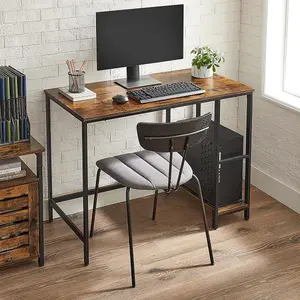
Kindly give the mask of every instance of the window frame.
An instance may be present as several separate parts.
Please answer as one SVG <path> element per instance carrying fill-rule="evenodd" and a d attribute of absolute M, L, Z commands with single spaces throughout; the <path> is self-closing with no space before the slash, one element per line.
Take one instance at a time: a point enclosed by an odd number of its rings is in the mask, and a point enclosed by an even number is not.
<path fill-rule="evenodd" d="M 283 73 L 283 77 L 282 88 L 283 92 L 287 93 L 293 96 L 300 98 L 300 92 L 298 93 L 293 92 L 288 90 L 286 86 L 286 82 L 287 64 L 287 60 L 288 42 L 288 36 L 289 24 L 288 19 L 290 11 L 290 0 L 286 0 L 286 4 L 285 23 L 285 28 L 284 45 L 284 49 L 283 64 L 284 68 Z"/>
<path fill-rule="evenodd" d="M 265 0 L 264 11 L 263 15 L 264 19 L 263 26 L 263 52 L 262 56 L 263 60 L 262 92 L 262 98 L 272 102 L 290 110 L 300 112 L 300 95 L 295 95 L 285 89 L 285 83 L 287 43 L 288 22 L 289 0 Z M 280 20 L 279 24 L 282 25 L 277 26 L 280 30 L 279 38 L 281 46 L 277 50 L 275 46 L 276 44 L 277 38 L 271 39 L 272 31 L 275 33 L 277 29 L 271 25 L 273 20 L 274 25 L 275 20 Z M 271 5 L 277 5 L 277 9 L 276 14 L 269 15 L 269 10 Z M 272 72 L 271 62 L 275 60 L 279 61 L 279 66 L 276 71 L 275 68 Z M 274 45 L 272 48 L 272 42 Z M 277 51 L 277 53 L 272 53 Z"/>

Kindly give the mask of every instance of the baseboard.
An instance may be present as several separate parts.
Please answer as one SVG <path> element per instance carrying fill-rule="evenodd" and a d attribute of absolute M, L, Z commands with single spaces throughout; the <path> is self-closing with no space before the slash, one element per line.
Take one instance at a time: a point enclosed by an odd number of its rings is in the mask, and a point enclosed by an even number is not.
<path fill-rule="evenodd" d="M 252 166 L 252 172 L 251 181 L 253 185 L 272 197 L 282 203 L 296 212 L 300 214 L 300 193 L 289 187 L 284 184 L 276 179 L 256 168 Z"/>
<path fill-rule="evenodd" d="M 125 202 L 125 188 L 115 190 L 99 194 L 98 203 L 98 207 L 101 207 L 121 202 Z M 68 201 L 60 203 L 59 205 L 66 214 L 70 215 L 82 212 L 82 198 L 79 198 Z M 134 199 L 154 194 L 154 191 L 131 190 L 131 199 L 134 200 Z M 48 220 L 48 201 L 44 201 L 44 220 Z M 89 209 L 92 209 L 93 203 L 93 196 L 89 196 Z M 54 218 L 59 218 L 58 214 L 54 211 Z"/>

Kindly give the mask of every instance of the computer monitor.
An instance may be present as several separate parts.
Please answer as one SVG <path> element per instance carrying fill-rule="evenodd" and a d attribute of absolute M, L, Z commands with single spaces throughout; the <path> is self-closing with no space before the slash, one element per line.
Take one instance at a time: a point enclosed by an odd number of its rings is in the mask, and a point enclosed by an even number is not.
<path fill-rule="evenodd" d="M 97 69 L 102 70 L 123 67 L 127 67 L 127 78 L 115 82 L 126 88 L 132 88 L 150 85 L 159 84 L 160 82 L 148 76 L 140 76 L 139 65 L 144 64 L 174 60 L 183 59 L 184 27 L 184 5 L 167 6 L 125 10 L 102 12 L 96 13 L 97 59 Z"/>

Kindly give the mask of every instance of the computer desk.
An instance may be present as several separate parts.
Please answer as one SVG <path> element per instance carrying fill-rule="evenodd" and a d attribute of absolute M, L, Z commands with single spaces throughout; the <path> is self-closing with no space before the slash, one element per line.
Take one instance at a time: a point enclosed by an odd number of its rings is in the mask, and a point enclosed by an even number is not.
<path fill-rule="evenodd" d="M 217 230 L 219 216 L 225 214 L 241 211 L 244 211 L 244 216 L 247 221 L 250 216 L 250 188 L 251 166 L 252 122 L 253 92 L 253 88 L 222 76 L 216 75 L 212 78 L 206 79 L 192 79 L 190 70 L 176 71 L 153 74 L 152 76 L 160 81 L 164 84 L 168 83 L 184 81 L 188 82 L 192 81 L 206 90 L 205 94 L 145 104 L 140 104 L 131 98 L 127 104 L 117 104 L 112 101 L 112 97 L 119 93 L 124 94 L 126 90 L 112 81 L 101 82 L 88 84 L 86 86 L 97 94 L 97 99 L 74 103 L 59 94 L 57 88 L 45 90 L 46 100 L 47 149 L 48 173 L 49 221 L 53 221 L 53 208 L 84 244 L 84 264 L 89 265 L 89 233 L 88 210 L 88 196 L 94 194 L 94 189 L 88 189 L 88 139 L 87 128 L 88 124 L 96 122 L 152 112 L 166 110 L 166 122 L 171 122 L 171 109 L 173 108 L 196 105 L 196 113 L 199 117 L 201 113 L 201 103 L 214 102 L 215 123 L 214 130 L 215 141 L 213 149 L 213 168 L 215 171 L 213 175 L 214 192 L 215 199 L 218 199 L 220 170 L 222 164 L 238 160 L 245 160 L 245 185 L 244 202 L 235 204 L 220 208 L 219 209 L 218 200 L 213 208 L 213 227 Z M 53 101 L 81 122 L 82 130 L 82 170 L 83 186 L 81 191 L 59 196 L 53 196 L 52 171 L 51 123 L 51 117 L 50 102 Z M 240 96 L 247 96 L 246 137 L 246 147 L 244 155 L 222 160 L 219 155 L 220 150 L 219 139 L 220 117 L 220 106 L 223 99 L 233 98 Z M 78 198 L 83 196 L 83 232 L 78 228 L 59 206 L 58 203 Z M 109 191 L 122 188 L 121 184 L 115 184 L 110 186 L 100 187 L 99 192 Z"/>

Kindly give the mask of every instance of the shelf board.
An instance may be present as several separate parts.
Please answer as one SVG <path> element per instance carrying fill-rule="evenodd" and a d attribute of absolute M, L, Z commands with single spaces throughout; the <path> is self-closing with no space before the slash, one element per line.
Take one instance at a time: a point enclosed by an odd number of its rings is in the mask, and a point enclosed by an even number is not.
<path fill-rule="evenodd" d="M 26 171 L 26 175 L 25 177 L 9 180 L 4 181 L 0 181 L 0 189 L 3 189 L 11 187 L 16 186 L 38 182 L 38 178 L 37 177 L 27 165 L 23 162 L 22 163 L 22 169 L 25 169 Z"/>
<path fill-rule="evenodd" d="M 0 145 L 0 159 L 6 159 L 13 158 L 25 155 L 40 153 L 45 151 L 45 148 L 37 141 L 31 136 L 30 141 L 26 142 L 21 142 L 13 144 L 5 145 Z"/>
<path fill-rule="evenodd" d="M 243 211 L 248 208 L 248 204 L 241 202 L 242 203 L 237 203 L 228 205 L 223 207 L 220 207 L 218 211 L 218 215 L 224 215 L 233 213 Z"/>
<path fill-rule="evenodd" d="M 240 203 L 236 203 L 220 207 L 219 206 L 218 213 L 219 216 L 229 214 L 243 211 L 248 208 L 248 204 L 246 204 L 243 202 L 238 202 Z M 195 197 L 198 197 L 193 191 L 188 188 L 187 189 L 184 185 L 183 188 L 186 192 L 187 192 Z M 210 204 L 206 202 L 205 201 L 205 205 L 208 209 L 213 210 L 214 210 L 213 206 Z"/>

